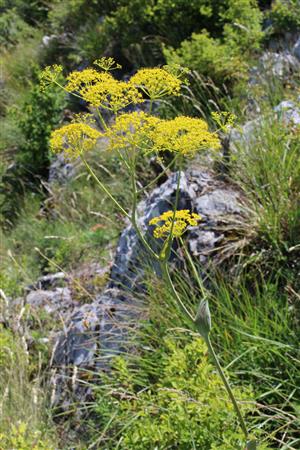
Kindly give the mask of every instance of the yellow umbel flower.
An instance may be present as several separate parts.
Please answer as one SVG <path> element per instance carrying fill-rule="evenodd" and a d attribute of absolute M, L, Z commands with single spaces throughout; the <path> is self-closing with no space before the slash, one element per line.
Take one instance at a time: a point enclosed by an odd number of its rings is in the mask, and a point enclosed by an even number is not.
<path fill-rule="evenodd" d="M 188 210 L 179 210 L 175 212 L 175 218 L 174 215 L 174 211 L 169 211 L 165 212 L 159 216 L 153 218 L 149 221 L 149 225 L 153 225 L 157 227 L 153 231 L 154 238 L 164 238 L 168 237 L 172 229 L 172 237 L 180 237 L 186 230 L 188 226 L 197 226 L 197 222 L 201 220 L 201 216 L 195 213 L 192 213 Z M 173 225 L 173 231 L 172 228 L 172 223 Z"/>
<path fill-rule="evenodd" d="M 129 150 L 135 148 L 147 150 L 151 147 L 152 143 L 149 137 L 161 119 L 148 115 L 143 112 L 135 112 L 131 113 L 126 113 L 116 117 L 115 123 L 102 135 L 108 137 L 108 148 L 111 150 L 122 150 L 126 149 Z"/>
<path fill-rule="evenodd" d="M 117 69 L 121 69 L 122 67 L 121 65 L 115 62 L 114 58 L 110 57 L 101 57 L 101 58 L 94 61 L 93 64 L 97 66 L 101 69 L 105 71 L 109 71 Z"/>
<path fill-rule="evenodd" d="M 221 146 L 219 139 L 216 134 L 209 131 L 207 123 L 202 119 L 180 116 L 174 119 L 163 121 L 157 124 L 155 131 L 151 135 L 154 150 L 159 151 L 166 151 L 166 150 L 184 155 L 193 155 L 199 150 L 204 148 L 217 149 Z"/>
<path fill-rule="evenodd" d="M 63 151 L 70 157 L 73 158 L 79 157 L 81 153 L 91 150 L 96 144 L 97 140 L 101 135 L 98 131 L 86 124 L 82 123 L 72 123 L 52 132 L 50 139 L 50 149 L 55 153 L 59 153 Z"/>
<path fill-rule="evenodd" d="M 115 79 L 108 73 L 101 73 L 96 70 L 91 68 L 88 68 L 81 71 L 76 71 L 72 72 L 68 75 L 67 80 L 66 90 L 70 92 L 78 92 L 80 95 L 82 90 L 89 87 L 94 85 L 96 83 L 109 83 Z"/>
<path fill-rule="evenodd" d="M 178 77 L 164 69 L 156 68 L 147 68 L 143 69 L 140 69 L 136 74 L 131 77 L 130 82 L 134 85 L 138 87 L 152 100 L 158 99 L 163 97 L 167 95 L 179 95 L 182 82 Z"/>
<path fill-rule="evenodd" d="M 63 71 L 63 67 L 60 65 L 53 64 L 55 65 L 45 67 L 43 71 L 40 73 L 39 77 L 41 90 L 45 90 L 46 88 L 49 84 L 57 82 L 57 81 L 60 77 L 61 76 Z"/>
<path fill-rule="evenodd" d="M 135 104 L 143 102 L 143 99 L 141 94 L 134 86 L 129 83 L 117 80 L 106 73 L 101 74 L 103 75 L 107 75 L 111 78 L 97 82 L 91 86 L 87 86 L 80 91 L 80 94 L 84 100 L 94 107 L 99 107 L 113 111 L 115 113 L 131 104 Z"/>
<path fill-rule="evenodd" d="M 220 111 L 216 112 L 212 112 L 211 115 L 213 119 L 219 127 L 221 131 L 226 132 L 232 127 L 236 119 L 235 115 L 229 112 L 225 111 Z"/>
<path fill-rule="evenodd" d="M 144 101 L 138 89 L 130 83 L 116 80 L 108 71 L 104 72 L 99 72 L 94 69 L 89 68 L 79 72 L 72 72 L 67 78 L 68 84 L 67 82 L 66 89 L 70 92 L 75 92 L 83 99 L 92 106 L 97 108 L 101 107 L 112 111 L 115 113 L 131 104 L 136 104 Z"/>

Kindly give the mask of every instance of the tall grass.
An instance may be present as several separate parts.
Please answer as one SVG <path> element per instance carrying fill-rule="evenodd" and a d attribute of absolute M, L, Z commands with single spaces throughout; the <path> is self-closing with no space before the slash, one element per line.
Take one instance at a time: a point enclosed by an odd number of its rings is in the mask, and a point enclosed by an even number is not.
<path fill-rule="evenodd" d="M 274 113 L 258 124 L 250 139 L 237 144 L 236 149 L 232 154 L 230 168 L 230 176 L 242 189 L 246 194 L 252 214 L 253 226 L 257 233 L 257 257 L 266 267 L 268 263 L 277 265 L 279 271 L 286 269 L 296 273 L 299 254 L 300 218 L 300 140 L 299 131 L 291 125 L 286 124 L 282 116 L 276 117 Z"/>
<path fill-rule="evenodd" d="M 28 312 L 25 307 L 20 307 L 14 312 L 13 323 L 14 332 L 0 324 L 0 448 L 4 450 L 30 450 L 34 449 L 41 450 L 54 450 L 57 446 L 57 438 L 47 405 L 47 392 L 41 371 L 41 367 L 38 362 L 34 364 L 30 355 L 25 335 L 29 330 Z M 0 313 L 9 321 L 8 301 L 1 291 L 0 304 Z"/>

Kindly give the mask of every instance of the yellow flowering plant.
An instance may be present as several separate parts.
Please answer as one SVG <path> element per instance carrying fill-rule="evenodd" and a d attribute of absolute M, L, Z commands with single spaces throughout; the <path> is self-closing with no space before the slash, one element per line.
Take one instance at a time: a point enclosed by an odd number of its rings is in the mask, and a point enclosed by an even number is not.
<path fill-rule="evenodd" d="M 111 151 L 116 151 L 121 153 L 128 160 L 132 154 L 132 152 L 144 153 L 153 149 L 153 143 L 151 137 L 160 121 L 160 119 L 140 111 L 140 112 L 135 111 L 131 113 L 125 113 L 117 116 L 114 123 L 108 128 L 107 128 L 103 134 L 108 140 L 108 149 Z"/>
<path fill-rule="evenodd" d="M 178 210 L 174 211 L 170 210 L 163 213 L 159 216 L 153 218 L 149 221 L 149 225 L 155 226 L 153 233 L 155 238 L 165 238 L 169 236 L 172 231 L 174 237 L 181 237 L 186 230 L 189 225 L 195 227 L 201 219 L 200 214 L 192 213 L 188 210 Z"/>
<path fill-rule="evenodd" d="M 153 142 L 153 148 L 157 151 L 168 151 L 181 154 L 185 156 L 193 156 L 198 151 L 204 149 L 219 149 L 221 145 L 218 137 L 216 134 L 209 131 L 207 123 L 202 119 L 180 116 L 171 120 L 161 121 L 156 127 L 152 134 Z"/>
<path fill-rule="evenodd" d="M 90 150 L 95 147 L 97 140 L 100 136 L 100 132 L 88 125 L 84 123 L 72 123 L 52 132 L 50 140 L 50 149 L 55 153 L 59 153 L 63 150 L 69 158 L 75 158 L 81 155 L 85 152 Z"/>
<path fill-rule="evenodd" d="M 178 210 L 180 187 L 181 169 L 184 158 L 194 156 L 205 149 L 213 151 L 221 147 L 217 132 L 211 132 L 203 119 L 180 116 L 170 120 L 163 120 L 151 114 L 152 102 L 168 95 L 179 95 L 182 84 L 182 75 L 187 72 L 178 68 L 161 68 L 141 69 L 126 82 L 117 80 L 111 75 L 110 71 L 119 67 L 112 58 L 102 58 L 94 63 L 101 71 L 91 68 L 73 72 L 67 76 L 67 82 L 64 87 L 57 78 L 61 73 L 60 67 L 46 68 L 41 80 L 44 87 L 45 81 L 55 83 L 67 91 L 85 100 L 89 106 L 96 109 L 103 129 L 98 131 L 86 115 L 77 116 L 74 122 L 53 131 L 50 141 L 50 149 L 56 153 L 62 151 L 72 158 L 80 157 L 86 168 L 103 192 L 110 198 L 125 217 L 130 221 L 142 244 L 152 258 L 160 265 L 163 278 L 182 309 L 204 339 L 234 407 L 245 435 L 248 450 L 256 450 L 256 441 L 249 441 L 247 429 L 237 403 L 212 346 L 209 335 L 211 322 L 208 304 L 205 298 L 205 291 L 193 261 L 185 246 L 182 236 L 189 227 L 197 227 L 201 221 L 200 214 L 186 210 Z M 154 227 L 153 237 L 162 240 L 161 249 L 157 252 L 140 228 L 137 219 L 137 207 L 138 197 L 145 189 L 138 189 L 137 161 L 141 157 L 152 153 L 158 157 L 167 151 L 172 156 L 172 165 L 175 161 L 178 165 L 176 195 L 173 209 L 151 219 L 149 225 Z M 126 210 L 97 176 L 86 160 L 85 153 L 95 147 L 99 138 L 106 138 L 108 151 L 117 154 L 125 165 L 130 177 L 132 198 L 131 211 Z M 203 297 L 196 316 L 189 311 L 175 288 L 169 270 L 168 264 L 174 239 L 178 239 L 185 252 L 188 261 L 194 273 Z M 124 112 L 124 108 L 132 104 L 138 104 L 149 100 L 143 98 L 142 93 L 150 99 L 150 113 L 140 111 Z M 225 131 L 233 120 L 231 116 L 221 113 L 214 116 L 220 130 Z M 114 120 L 107 124 L 101 113 L 101 108 L 114 112 Z M 159 177 L 163 176 L 170 165 L 151 182 L 155 183 Z"/>

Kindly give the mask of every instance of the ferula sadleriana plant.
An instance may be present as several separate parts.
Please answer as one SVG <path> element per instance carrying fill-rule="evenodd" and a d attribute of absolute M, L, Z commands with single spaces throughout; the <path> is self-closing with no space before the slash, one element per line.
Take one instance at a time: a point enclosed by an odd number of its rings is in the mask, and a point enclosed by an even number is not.
<path fill-rule="evenodd" d="M 88 115 L 78 116 L 74 122 L 52 132 L 50 147 L 53 152 L 64 151 L 69 158 L 81 158 L 86 168 L 99 186 L 111 199 L 117 207 L 130 221 L 143 245 L 151 257 L 159 263 L 163 277 L 181 308 L 195 326 L 205 341 L 222 380 L 235 409 L 245 436 L 247 450 L 255 450 L 257 445 L 255 440 L 249 440 L 248 432 L 237 402 L 217 358 L 210 339 L 211 319 L 207 300 L 203 297 L 195 317 L 186 307 L 172 281 L 168 264 L 174 239 L 178 240 L 184 249 L 201 290 L 203 287 L 197 271 L 181 237 L 189 227 L 196 227 L 201 221 L 201 216 L 195 212 L 187 210 L 178 210 L 181 172 L 184 158 L 190 158 L 203 149 L 213 151 L 221 148 L 217 132 L 211 132 L 203 119 L 180 116 L 170 120 L 164 120 L 151 114 L 153 102 L 168 96 L 180 95 L 180 90 L 187 70 L 177 67 L 149 68 L 141 69 L 127 81 L 118 81 L 110 72 L 120 67 L 112 58 L 102 58 L 93 63 L 97 68 L 88 68 L 70 73 L 67 77 L 64 86 L 61 81 L 62 66 L 47 67 L 40 78 L 44 89 L 48 83 L 55 83 L 67 92 L 83 99 L 98 117 L 102 125 L 102 130 L 98 131 Z M 138 189 L 137 170 L 137 162 L 141 156 L 154 155 L 161 157 L 166 152 L 173 157 L 172 162 L 178 164 L 176 198 L 173 210 L 166 211 L 159 216 L 151 219 L 149 224 L 153 229 L 153 236 L 161 242 L 160 251 L 155 251 L 138 226 L 136 215 L 138 197 L 145 189 Z M 105 185 L 96 175 L 85 158 L 85 153 L 93 148 L 101 138 L 106 138 L 108 150 L 118 155 L 130 175 L 132 196 L 131 212 L 126 211 Z M 219 130 L 226 131 L 233 121 L 233 116 L 225 112 L 214 114 L 214 119 L 218 126 Z M 128 113 L 123 110 L 130 105 L 135 105 L 146 101 L 150 103 L 149 112 L 136 111 Z M 102 115 L 103 110 L 111 111 L 114 115 L 114 121 L 108 125 Z M 163 175 L 170 165 L 159 176 Z"/>

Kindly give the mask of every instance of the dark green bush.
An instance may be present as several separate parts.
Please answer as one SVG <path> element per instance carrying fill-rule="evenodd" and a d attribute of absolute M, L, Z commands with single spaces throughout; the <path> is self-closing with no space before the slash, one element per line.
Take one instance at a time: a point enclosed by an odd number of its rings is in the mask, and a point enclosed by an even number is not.
<path fill-rule="evenodd" d="M 193 33 L 190 39 L 182 41 L 178 49 L 166 46 L 164 49 L 164 54 L 168 63 L 170 64 L 177 63 L 195 70 L 204 75 L 211 77 L 218 85 L 229 80 L 231 85 L 235 80 L 241 79 L 246 76 L 249 58 L 259 47 L 263 34 L 261 30 L 262 15 L 255 2 L 244 0 L 234 1 L 230 0 L 226 2 L 226 7 L 220 8 L 217 14 L 219 22 L 222 24 L 222 29 L 217 38 L 212 28 L 205 27 L 200 33 Z"/>
<path fill-rule="evenodd" d="M 268 15 L 271 20 L 271 24 L 272 30 L 274 34 L 281 34 L 287 31 L 295 31 L 300 29 L 300 0 L 275 0 L 272 4 L 272 8 Z"/>
<path fill-rule="evenodd" d="M 42 0 L 26 0 L 28 1 L 20 0 L 0 0 L 0 13 L 7 13 L 12 10 L 21 19 L 27 23 L 33 26 L 39 26 L 47 17 L 48 11 L 51 4 L 51 0 L 46 2 Z"/>
<path fill-rule="evenodd" d="M 157 1 L 137 0 L 130 1 L 118 0 L 107 3 L 103 1 L 93 2 L 87 2 L 83 0 L 56 2 L 49 16 L 52 25 L 55 29 L 63 31 L 68 30 L 72 33 L 75 27 L 77 31 L 75 39 L 78 51 L 82 58 L 94 59 L 105 52 L 115 56 L 119 62 L 129 65 L 151 65 L 164 62 L 164 57 L 161 48 L 162 44 L 175 48 L 179 47 L 182 41 L 189 38 L 194 33 L 202 33 L 204 29 L 213 38 L 219 38 L 226 35 L 226 44 L 230 49 L 243 48 L 257 48 L 260 37 L 260 28 L 261 14 L 257 6 L 256 0 L 220 0 L 180 0 L 175 2 L 171 0 L 161 0 Z M 225 57 L 231 57 L 232 53 L 227 49 Z M 220 53 L 224 50 L 221 46 Z"/>
<path fill-rule="evenodd" d="M 19 149 L 17 157 L 17 161 L 25 167 L 27 171 L 31 171 L 37 175 L 44 175 L 47 171 L 49 164 L 48 140 L 51 132 L 60 120 L 63 108 L 65 104 L 65 94 L 57 89 L 49 89 L 45 92 L 41 92 L 39 85 L 37 84 L 32 86 L 28 98 L 22 108 L 19 115 L 19 124 L 25 140 L 24 144 Z"/>
<path fill-rule="evenodd" d="M 13 46 L 17 44 L 20 40 L 28 38 L 32 31 L 31 27 L 18 15 L 16 9 L 12 9 L 5 12 L 0 15 L 0 46 L 3 48 L 8 48 Z"/>
<path fill-rule="evenodd" d="M 2 216 L 10 221 L 14 219 L 17 210 L 22 202 L 23 194 L 28 190 L 35 189 L 41 178 L 47 179 L 50 161 L 50 156 L 48 146 L 48 139 L 52 130 L 57 124 L 61 117 L 62 110 L 65 104 L 65 94 L 55 88 L 42 93 L 38 84 L 33 84 L 29 92 L 26 100 L 20 110 L 15 110 L 14 114 L 22 136 L 22 141 L 16 151 L 14 164 L 7 169 L 3 176 L 0 186 L 0 194 L 1 200 L 0 205 Z"/>

